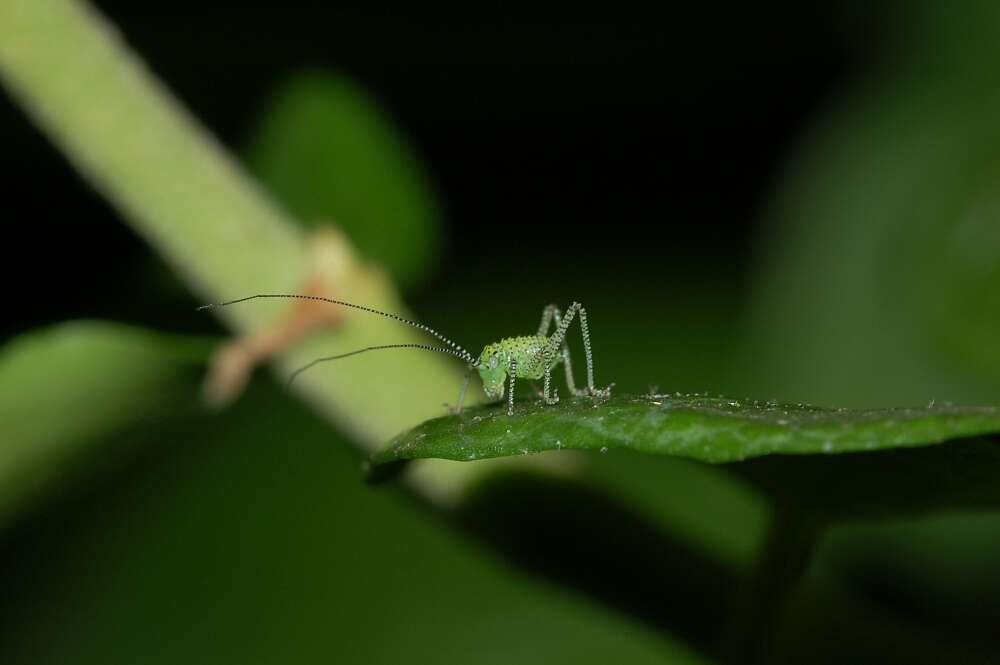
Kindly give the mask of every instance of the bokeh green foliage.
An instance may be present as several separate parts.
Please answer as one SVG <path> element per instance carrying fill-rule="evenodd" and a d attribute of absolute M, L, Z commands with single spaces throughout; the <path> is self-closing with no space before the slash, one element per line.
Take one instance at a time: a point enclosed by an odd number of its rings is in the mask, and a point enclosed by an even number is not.
<path fill-rule="evenodd" d="M 362 255 L 380 262 L 402 287 L 411 287 L 427 276 L 441 253 L 441 208 L 426 171 L 415 150 L 373 96 L 345 75 L 316 70 L 299 73 L 279 83 L 263 107 L 246 151 L 248 167 L 295 217 L 308 224 L 333 223 L 342 228 Z"/>
<path fill-rule="evenodd" d="M 889 406 L 948 403 L 997 403 L 1000 395 L 996 340 L 1000 329 L 1000 219 L 996 190 L 1000 181 L 1000 100 L 995 82 L 1000 74 L 1000 26 L 997 3 L 943 4 L 921 1 L 888 6 L 893 40 L 880 62 L 831 101 L 792 153 L 761 233 L 738 386 L 751 394 L 843 406 Z M 843 525 L 832 530 L 818 547 L 810 578 L 863 590 L 869 601 L 854 610 L 855 623 L 836 607 L 844 590 L 810 594 L 808 584 L 797 595 L 787 614 L 787 632 L 780 650 L 787 663 L 815 656 L 806 634 L 838 648 L 825 653 L 829 663 L 848 658 L 851 651 L 833 635 L 862 634 L 855 624 L 873 620 L 884 626 L 870 635 L 895 636 L 913 648 L 912 662 L 993 662 L 1000 645 L 969 626 L 986 626 L 999 610 L 991 592 L 1000 582 L 995 568 L 981 563 L 1000 557 L 997 514 L 929 516 L 875 525 Z M 884 660 L 901 656 L 871 638 L 862 648 Z M 922 617 L 906 616 L 901 606 L 931 608 Z M 952 635 L 950 648 L 926 636 Z M 817 621 L 815 607 L 837 622 Z M 818 629 L 802 635 L 807 623 Z"/>
<path fill-rule="evenodd" d="M 785 178 L 762 233 L 744 369 L 755 390 L 779 398 L 849 406 L 896 406 L 929 402 L 988 403 L 1000 400 L 1000 348 L 995 342 L 1000 326 L 1000 110 L 1000 91 L 994 83 L 1000 71 L 996 3 L 965 3 L 960 8 L 916 2 L 916 10 L 902 13 L 897 45 L 868 79 L 857 82 L 832 103 L 806 134 L 785 169 Z"/>
<path fill-rule="evenodd" d="M 4 550 L 5 592 L 0 617 L 0 659 L 13 663 L 106 663 L 329 662 L 332 657 L 344 662 L 603 663 L 610 658 L 632 663 L 701 663 L 699 656 L 608 610 L 507 568 L 489 552 L 457 534 L 398 490 L 373 491 L 359 481 L 360 457 L 345 440 L 269 382 L 258 382 L 233 409 L 219 416 L 201 414 L 158 427 L 137 461 L 114 481 L 75 495 L 61 510 L 38 519 Z M 180 384 L 193 391 L 198 387 L 190 379 Z"/>
<path fill-rule="evenodd" d="M 202 369 L 209 347 L 209 340 L 164 334 L 129 326 L 95 321 L 74 321 L 21 335 L 0 348 L 0 383 L 5 398 L 0 402 L 0 428 L 4 433 L 0 456 L 0 529 L 36 498 L 73 477 L 74 468 L 104 454 L 103 443 L 132 426 L 150 427 L 159 421 L 169 421 L 171 412 L 189 408 L 194 401 L 188 391 L 177 390 L 179 377 L 190 376 Z"/>

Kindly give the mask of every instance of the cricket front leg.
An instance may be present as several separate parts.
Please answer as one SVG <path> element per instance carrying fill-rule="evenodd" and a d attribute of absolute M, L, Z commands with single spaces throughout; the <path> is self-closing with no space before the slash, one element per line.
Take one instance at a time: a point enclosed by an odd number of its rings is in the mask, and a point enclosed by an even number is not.
<path fill-rule="evenodd" d="M 465 398 L 472 374 L 474 368 L 470 365 L 467 370 L 458 398 L 456 407 L 451 407 L 446 404 L 446 406 L 452 415 L 458 415 L 462 413 Z"/>

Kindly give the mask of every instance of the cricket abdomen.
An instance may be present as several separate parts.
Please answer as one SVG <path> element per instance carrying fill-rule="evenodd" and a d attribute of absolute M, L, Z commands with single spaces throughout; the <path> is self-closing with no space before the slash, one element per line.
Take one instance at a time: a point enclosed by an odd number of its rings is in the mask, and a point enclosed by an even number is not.
<path fill-rule="evenodd" d="M 545 373 L 546 360 L 543 354 L 543 350 L 548 340 L 543 336 L 520 336 L 502 339 L 498 344 L 504 355 L 508 358 L 516 361 L 515 377 L 519 378 L 534 379 L 541 379 Z"/>

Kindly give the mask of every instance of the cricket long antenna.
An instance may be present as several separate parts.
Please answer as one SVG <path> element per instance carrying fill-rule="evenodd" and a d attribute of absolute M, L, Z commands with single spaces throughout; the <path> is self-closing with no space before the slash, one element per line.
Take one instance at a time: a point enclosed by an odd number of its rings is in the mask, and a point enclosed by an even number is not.
<path fill-rule="evenodd" d="M 386 349 L 413 348 L 444 353 L 466 359 L 459 352 L 449 348 L 437 347 L 429 345 L 413 343 L 403 343 L 399 344 L 392 344 L 373 346 L 341 354 L 319 358 L 314 360 L 294 371 L 290 376 L 288 382 L 289 387 L 296 377 L 301 373 L 319 363 L 344 358 L 366 352 L 370 351 Z"/>
<path fill-rule="evenodd" d="M 437 347 L 425 347 L 431 350 L 440 350 L 456 356 L 477 367 L 478 362 L 468 351 L 428 326 L 399 316 L 372 308 L 344 301 L 319 296 L 299 294 L 258 294 L 224 302 L 204 305 L 197 308 L 198 311 L 227 306 L 259 298 L 280 298 L 319 301 L 352 308 L 386 317 L 416 328 L 433 336 L 448 346 L 448 350 Z M 363 351 L 384 348 L 393 348 L 391 345 L 382 347 L 372 347 L 351 353 L 359 353 Z M 416 348 L 422 345 L 401 345 Z M 333 359 L 340 356 L 328 358 Z M 316 362 L 326 359 L 320 359 Z"/>

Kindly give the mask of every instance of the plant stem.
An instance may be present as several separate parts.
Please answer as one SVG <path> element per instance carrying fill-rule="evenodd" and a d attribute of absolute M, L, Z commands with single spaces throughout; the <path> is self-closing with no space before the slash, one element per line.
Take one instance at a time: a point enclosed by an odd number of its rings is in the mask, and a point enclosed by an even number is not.
<path fill-rule="evenodd" d="M 788 595 L 800 581 L 808 566 L 825 522 L 813 515 L 792 509 L 776 508 L 761 554 L 756 566 L 737 595 L 731 623 L 725 642 L 724 662 L 746 664 L 767 662 L 771 639 Z"/>

